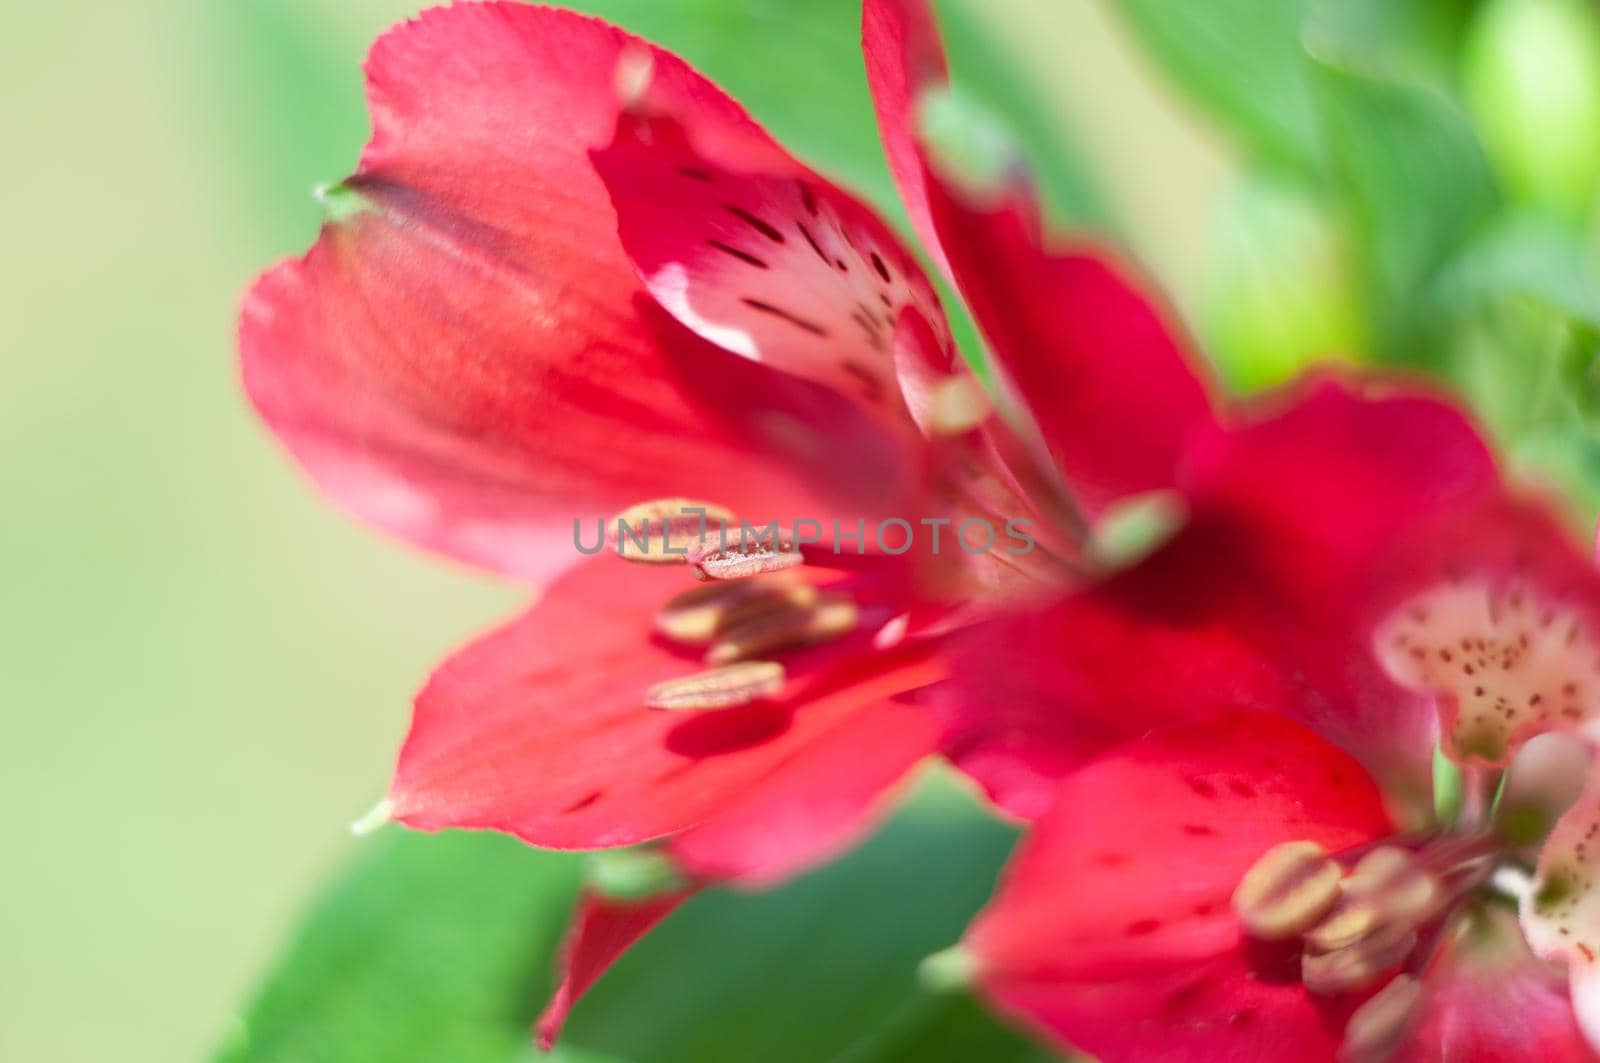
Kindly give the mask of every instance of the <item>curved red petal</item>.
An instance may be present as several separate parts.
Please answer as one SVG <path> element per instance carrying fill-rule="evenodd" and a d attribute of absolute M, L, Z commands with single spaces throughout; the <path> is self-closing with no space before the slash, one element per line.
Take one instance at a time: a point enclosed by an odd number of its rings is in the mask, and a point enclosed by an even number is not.
<path fill-rule="evenodd" d="M 1188 523 L 1147 559 L 1034 619 L 1003 621 L 976 631 L 956 657 L 955 679 L 944 700 L 956 719 L 956 756 L 1008 806 L 1027 816 L 1038 812 L 1050 780 L 1098 749 L 1147 727 L 1230 703 L 1285 712 L 1358 756 L 1400 800 L 1426 806 L 1438 720 L 1432 698 L 1397 685 L 1374 652 L 1374 635 L 1392 610 L 1418 592 L 1466 574 L 1513 575 L 1559 591 L 1570 601 L 1600 603 L 1597 578 L 1548 512 L 1508 491 L 1480 437 L 1455 408 L 1427 395 L 1364 396 L 1335 380 L 1324 380 L 1253 415 L 1240 427 L 1197 436 L 1184 481 L 1190 492 Z"/>
<path fill-rule="evenodd" d="M 965 192 L 930 178 L 930 205 L 959 287 L 990 346 L 998 366 L 1030 412 L 1053 459 L 1081 504 L 1093 511 L 1125 495 L 1175 486 L 1184 448 L 1192 434 L 1215 423 L 1211 400 L 1170 313 L 1135 275 L 1100 248 L 1047 246 L 1037 227 L 1034 205 L 1018 190 L 994 206 L 969 202 Z"/>
<path fill-rule="evenodd" d="M 895 701 L 885 701 L 859 709 L 827 735 L 818 738 L 730 803 L 712 819 L 668 841 L 667 848 L 683 871 L 700 880 L 736 880 L 744 887 L 757 887 L 775 883 L 837 852 L 866 830 L 908 773 L 939 747 L 940 730 L 932 714 L 921 706 Z"/>
<path fill-rule="evenodd" d="M 1217 544 L 1190 530 L 1142 564 L 1047 608 L 1011 615 L 974 627 L 958 640 L 951 683 L 939 691 L 938 701 L 951 722 L 946 755 L 981 785 L 998 805 L 1025 819 L 1034 819 L 1051 807 L 1059 780 L 1091 757 L 1153 729 L 1227 709 L 1292 712 L 1301 694 L 1290 671 L 1264 650 L 1247 621 L 1258 608 L 1253 589 L 1220 561 Z"/>
<path fill-rule="evenodd" d="M 891 342 L 898 317 L 907 307 L 918 310 L 936 331 L 946 372 L 954 351 L 937 297 L 913 256 L 867 207 L 789 158 L 756 171 L 735 168 L 703 153 L 693 141 L 696 130 L 673 117 L 631 111 L 619 120 L 614 141 L 591 155 L 616 207 L 620 237 L 651 294 L 682 323 L 710 341 L 753 360 L 825 384 L 849 396 L 891 425 L 911 429 L 896 382 Z"/>
<path fill-rule="evenodd" d="M 800 382 L 755 365 L 738 372 L 742 393 L 708 398 L 700 384 L 725 372 L 713 348 L 674 341 L 644 317 L 651 307 L 617 238 L 615 214 L 586 153 L 609 140 L 618 110 L 613 74 L 625 53 L 651 57 L 656 92 L 730 138 L 763 136 L 738 106 L 672 56 L 589 18 L 547 8 L 499 2 L 432 10 L 380 38 L 367 63 L 374 136 L 341 196 L 352 212 L 328 225 L 308 255 L 265 273 L 245 300 L 239 334 L 246 390 L 263 417 L 326 492 L 364 518 L 431 549 L 536 580 L 569 565 L 572 518 L 605 517 L 652 497 L 706 498 L 743 512 L 786 513 L 814 507 L 799 481 L 827 483 L 837 470 L 792 468 L 794 457 L 829 447 L 824 431 L 801 422 L 751 438 L 729 424 L 715 401 L 762 410 L 770 393 L 782 394 Z"/>
<path fill-rule="evenodd" d="M 530 612 L 458 653 L 439 669 L 420 695 L 389 794 L 396 819 L 415 828 L 475 827 L 502 830 L 550 848 L 591 848 L 632 844 L 693 828 L 741 802 L 812 746 L 851 726 L 854 714 L 882 700 L 941 679 L 946 669 L 940 659 L 913 646 L 896 653 L 869 654 L 866 632 L 817 649 L 812 671 L 796 660 L 785 685 L 775 696 L 738 707 L 693 713 L 646 709 L 645 694 L 655 684 L 704 671 L 700 657 L 654 635 L 654 619 L 661 606 L 692 583 L 681 566 L 640 566 L 602 556 L 562 577 Z"/>
<path fill-rule="evenodd" d="M 695 892 L 691 888 L 636 901 L 613 900 L 588 892 L 581 896 L 560 954 L 558 987 L 534 1026 L 539 1047 L 547 1051 L 553 1046 L 572 1008 L 578 1000 L 620 956 Z"/>
<path fill-rule="evenodd" d="M 1310 839 L 1333 851 L 1381 837 L 1391 829 L 1377 788 L 1354 760 L 1300 726 L 1275 715 L 1237 713 L 1160 730 L 1105 754 L 1062 782 L 1056 804 L 1024 841 L 993 902 L 971 926 L 964 943 L 976 961 L 979 987 L 993 1003 L 1057 1040 L 1110 1061 L 1159 1058 L 1213 1060 L 1332 1057 L 1340 1028 L 1278 964 L 1283 959 L 1247 947 L 1229 901 L 1242 875 L 1266 850 L 1283 841 Z"/>
<path fill-rule="evenodd" d="M 929 179 L 918 142 L 915 111 L 918 98 L 925 90 L 944 85 L 949 75 L 936 23 L 925 0 L 864 0 L 862 20 L 862 41 L 867 74 L 889 168 L 919 239 L 940 269 L 949 277 L 950 268 L 933 221 L 927 185 Z"/>
<path fill-rule="evenodd" d="M 1358 755 L 1386 780 L 1425 780 L 1439 721 L 1431 697 L 1401 688 L 1379 664 L 1374 651 L 1375 633 L 1393 611 L 1422 592 L 1464 579 L 1521 579 L 1583 605 L 1600 620 L 1600 578 L 1548 509 L 1510 490 L 1475 427 L 1452 404 L 1423 392 L 1366 394 L 1334 377 L 1313 381 L 1292 401 L 1194 449 L 1190 474 L 1197 520 L 1209 522 L 1233 544 L 1239 575 L 1269 595 L 1277 646 L 1319 697 L 1306 700 L 1299 714 L 1306 722 Z"/>
<path fill-rule="evenodd" d="M 1463 1061 L 1490 1063 L 1528 1059 L 1548 1060 L 1552 1063 L 1590 1063 L 1597 1058 L 1584 1039 L 1576 1021 L 1565 978 L 1529 953 L 1513 915 L 1486 904 L 1474 913 L 1469 929 L 1452 941 L 1427 974 L 1420 1010 L 1406 1039 L 1393 1056 L 1394 1063 L 1445 1063 Z"/>
<path fill-rule="evenodd" d="M 1172 318 L 1130 274 L 1099 249 L 1046 247 L 1031 192 L 1019 182 L 995 202 L 982 202 L 947 179 L 929 157 L 917 128 L 916 109 L 924 93 L 944 86 L 948 73 L 937 28 L 926 0 L 866 0 L 863 11 L 863 46 L 882 139 L 898 188 L 924 244 L 961 291 L 989 343 L 999 367 L 1020 392 L 1049 449 L 1081 503 L 1093 510 L 1122 495 L 1172 486 L 1183 443 L 1189 432 L 1212 421 L 1211 401 Z"/>

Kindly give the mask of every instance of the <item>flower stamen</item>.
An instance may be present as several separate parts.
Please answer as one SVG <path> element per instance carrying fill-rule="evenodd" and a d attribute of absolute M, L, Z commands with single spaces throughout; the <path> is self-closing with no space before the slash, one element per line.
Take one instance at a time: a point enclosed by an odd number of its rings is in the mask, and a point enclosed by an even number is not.
<path fill-rule="evenodd" d="M 655 618 L 656 631 L 672 641 L 689 646 L 709 646 L 730 630 L 772 612 L 805 609 L 813 605 L 821 595 L 817 587 L 784 574 L 743 581 L 721 581 L 687 590 L 668 601 Z"/>
<path fill-rule="evenodd" d="M 815 598 L 806 604 L 766 611 L 725 628 L 706 656 L 707 664 L 722 665 L 757 655 L 771 653 L 835 639 L 855 629 L 859 620 L 859 611 L 852 598 L 842 594 L 829 594 Z"/>
<path fill-rule="evenodd" d="M 1422 982 L 1410 975 L 1402 974 L 1394 978 L 1353 1012 L 1347 1023 L 1339 1056 L 1341 1063 L 1371 1063 L 1385 1058 L 1397 1048 L 1416 1015 L 1422 995 Z"/>
<path fill-rule="evenodd" d="M 803 555 L 791 540 L 775 537 L 743 541 L 736 545 L 718 545 L 714 547 L 708 542 L 702 542 L 699 547 L 690 550 L 687 560 L 698 578 L 705 580 L 741 580 L 760 575 L 784 571 L 803 564 Z"/>
<path fill-rule="evenodd" d="M 767 661 L 746 661 L 659 683 L 649 689 L 645 697 L 646 708 L 670 711 L 689 711 L 712 710 L 740 707 L 771 696 L 780 690 L 785 678 L 785 670 L 781 663 Z"/>
<path fill-rule="evenodd" d="M 1309 841 L 1297 841 L 1278 845 L 1266 853 L 1246 873 L 1233 895 L 1233 906 L 1245 928 L 1252 936 L 1262 940 L 1280 940 L 1297 937 L 1313 927 L 1339 899 L 1341 870 L 1319 845 Z"/>
<path fill-rule="evenodd" d="M 605 527 L 606 542 L 625 560 L 649 564 L 682 564 L 689 560 L 690 554 L 705 547 L 712 537 L 713 528 L 721 537 L 730 523 L 737 523 L 737 519 L 731 511 L 711 503 L 682 498 L 665 498 L 641 502 L 616 515 Z"/>

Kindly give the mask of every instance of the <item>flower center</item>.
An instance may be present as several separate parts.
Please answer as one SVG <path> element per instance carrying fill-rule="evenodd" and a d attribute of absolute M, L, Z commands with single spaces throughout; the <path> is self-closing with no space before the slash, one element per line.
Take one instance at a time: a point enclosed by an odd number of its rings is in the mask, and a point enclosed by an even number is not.
<path fill-rule="evenodd" d="M 842 590 L 818 587 L 791 571 L 779 571 L 744 579 L 714 582 L 684 591 L 669 600 L 655 616 L 657 634 L 681 646 L 704 650 L 703 660 L 710 670 L 661 683 L 646 693 L 646 706 L 664 709 L 717 709 L 741 706 L 777 693 L 787 676 L 784 664 L 764 658 L 843 638 L 860 627 L 861 610 L 854 596 Z"/>
<path fill-rule="evenodd" d="M 1382 1059 L 1397 1043 L 1421 998 L 1421 982 L 1439 946 L 1448 938 L 1458 917 L 1489 881 L 1505 845 L 1497 834 L 1484 831 L 1474 833 L 1444 832 L 1394 838 L 1331 855 L 1311 841 L 1290 841 L 1268 851 L 1244 875 L 1234 895 L 1233 905 L 1247 933 L 1255 939 L 1293 944 L 1300 949 L 1300 979 L 1310 993 L 1329 999 L 1369 997 L 1351 1015 L 1346 1028 L 1345 1057 L 1362 1060 Z"/>
<path fill-rule="evenodd" d="M 1514 579 L 1499 585 L 1481 579 L 1442 584 L 1406 603 L 1376 631 L 1375 648 L 1387 672 L 1405 687 L 1433 696 L 1439 710 L 1445 750 L 1457 763 L 1470 760 L 1501 767 L 1534 734 L 1580 726 L 1600 700 L 1600 648 L 1577 610 L 1535 590 L 1525 581 Z"/>

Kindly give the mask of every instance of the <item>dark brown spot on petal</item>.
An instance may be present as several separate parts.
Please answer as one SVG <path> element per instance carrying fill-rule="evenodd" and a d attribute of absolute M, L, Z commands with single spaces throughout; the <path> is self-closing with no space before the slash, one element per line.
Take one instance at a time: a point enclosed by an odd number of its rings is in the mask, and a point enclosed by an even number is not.
<path fill-rule="evenodd" d="M 785 238 L 782 232 L 761 218 L 735 205 L 725 203 L 724 208 L 731 214 L 748 224 L 763 236 L 775 243 L 785 243 Z"/>
<path fill-rule="evenodd" d="M 767 262 L 747 252 L 714 239 L 706 240 L 708 245 L 749 265 L 765 270 L 770 268 Z"/>
<path fill-rule="evenodd" d="M 819 337 L 825 337 L 829 334 L 826 329 L 815 323 L 800 317 L 786 310 L 763 301 L 747 297 L 742 297 L 741 301 L 751 308 L 786 321 L 794 326 Z"/>

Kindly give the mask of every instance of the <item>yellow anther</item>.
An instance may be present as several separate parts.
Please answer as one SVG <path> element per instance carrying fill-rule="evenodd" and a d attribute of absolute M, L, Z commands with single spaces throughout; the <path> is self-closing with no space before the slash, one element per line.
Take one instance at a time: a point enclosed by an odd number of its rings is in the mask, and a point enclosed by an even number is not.
<path fill-rule="evenodd" d="M 749 661 L 735 664 L 660 683 L 650 688 L 645 697 L 645 707 L 659 710 L 682 711 L 725 709 L 745 705 L 777 693 L 784 681 L 785 671 L 780 663 L 766 661 Z"/>
<path fill-rule="evenodd" d="M 808 607 L 817 601 L 819 593 L 815 586 L 800 582 L 791 575 L 777 574 L 770 577 L 741 582 L 723 582 L 691 588 L 668 601 L 655 618 L 656 630 L 673 641 L 688 645 L 707 645 L 728 629 L 773 611 Z"/>
<path fill-rule="evenodd" d="M 859 611 L 854 601 L 845 595 L 826 595 L 803 607 L 779 608 L 759 613 L 742 622 L 726 626 L 721 633 L 721 637 L 706 655 L 706 663 L 716 665 L 725 664 L 755 655 L 762 655 L 834 639 L 853 631 L 859 621 Z"/>
<path fill-rule="evenodd" d="M 1306 988 L 1314 994 L 1330 995 L 1358 990 L 1367 987 L 1402 961 L 1417 945 L 1417 934 L 1407 924 L 1391 923 L 1381 925 L 1358 941 L 1330 952 L 1320 952 L 1309 949 L 1302 954 L 1301 976 Z"/>
<path fill-rule="evenodd" d="M 1373 931 L 1379 921 L 1379 912 L 1368 903 L 1358 902 L 1341 904 L 1306 936 L 1307 944 L 1316 951 L 1329 952 L 1352 945 Z"/>
<path fill-rule="evenodd" d="M 1419 923 L 1435 912 L 1441 898 L 1441 890 L 1435 877 L 1419 864 L 1411 852 L 1397 846 L 1381 846 L 1364 855 L 1342 884 L 1346 894 L 1371 906 L 1386 919 Z"/>
<path fill-rule="evenodd" d="M 1308 841 L 1282 843 L 1268 851 L 1244 875 L 1233 896 L 1233 906 L 1248 933 L 1259 939 L 1276 940 L 1297 936 L 1314 926 L 1339 898 L 1340 868 L 1318 844 Z"/>
<path fill-rule="evenodd" d="M 1422 985 L 1414 976 L 1403 974 L 1393 979 L 1356 1010 L 1348 1021 L 1339 1055 L 1340 1063 L 1380 1063 L 1398 1047 L 1416 1014 L 1422 995 Z"/>
<path fill-rule="evenodd" d="M 690 553 L 703 550 L 706 544 L 718 542 L 724 528 L 738 523 L 731 511 L 713 504 L 684 498 L 666 498 L 647 501 L 630 507 L 608 522 L 604 530 L 608 541 L 622 558 L 635 562 L 654 564 L 680 564 L 686 562 Z"/>

